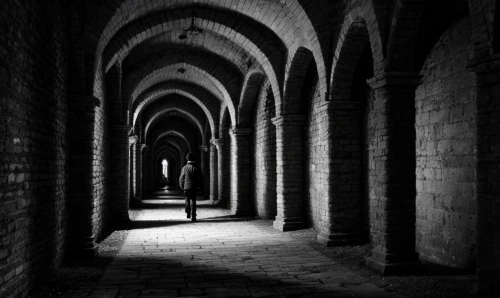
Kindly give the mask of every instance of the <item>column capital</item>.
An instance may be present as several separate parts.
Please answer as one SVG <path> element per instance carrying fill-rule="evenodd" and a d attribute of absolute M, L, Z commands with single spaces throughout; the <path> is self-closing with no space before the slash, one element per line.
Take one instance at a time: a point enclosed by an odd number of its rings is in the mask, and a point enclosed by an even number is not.
<path fill-rule="evenodd" d="M 209 146 L 207 145 L 202 145 L 198 147 L 199 149 L 205 152 L 208 152 L 209 150 Z"/>
<path fill-rule="evenodd" d="M 235 128 L 230 130 L 231 135 L 236 137 L 237 136 L 249 136 L 251 135 L 253 131 L 252 128 Z"/>
<path fill-rule="evenodd" d="M 412 87 L 416 88 L 417 86 L 421 84 L 421 80 L 423 76 L 418 73 L 414 72 L 385 72 L 372 78 L 367 80 L 368 85 L 373 89 L 377 89 L 388 86 L 399 86 Z"/>
<path fill-rule="evenodd" d="M 209 141 L 219 149 L 225 145 L 225 140 L 224 138 L 221 138 L 217 139 L 212 139 Z"/>
<path fill-rule="evenodd" d="M 271 119 L 272 123 L 276 126 L 282 125 L 301 126 L 305 124 L 307 120 L 307 116 L 298 114 L 300 115 L 294 114 L 296 115 L 283 115 L 275 117 Z"/>
<path fill-rule="evenodd" d="M 137 143 L 138 139 L 139 139 L 137 135 L 129 135 L 129 144 L 131 145 L 135 143 Z"/>

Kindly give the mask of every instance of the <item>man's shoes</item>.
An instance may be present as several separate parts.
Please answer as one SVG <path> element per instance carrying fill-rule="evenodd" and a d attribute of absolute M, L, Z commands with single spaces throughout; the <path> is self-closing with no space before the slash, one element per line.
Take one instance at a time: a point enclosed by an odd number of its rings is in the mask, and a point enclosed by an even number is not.
<path fill-rule="evenodd" d="M 191 220 L 192 222 L 196 222 L 197 221 L 195 217 L 194 216 Z"/>
<path fill-rule="evenodd" d="M 187 214 L 187 218 L 191 218 L 190 214 Z"/>

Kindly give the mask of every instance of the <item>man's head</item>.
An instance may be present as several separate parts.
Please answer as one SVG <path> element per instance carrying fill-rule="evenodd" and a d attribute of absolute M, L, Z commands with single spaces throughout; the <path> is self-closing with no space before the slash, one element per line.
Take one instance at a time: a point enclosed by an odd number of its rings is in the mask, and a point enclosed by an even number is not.
<path fill-rule="evenodd" d="M 196 157 L 194 153 L 193 152 L 189 152 L 186 156 L 187 161 L 195 161 Z"/>

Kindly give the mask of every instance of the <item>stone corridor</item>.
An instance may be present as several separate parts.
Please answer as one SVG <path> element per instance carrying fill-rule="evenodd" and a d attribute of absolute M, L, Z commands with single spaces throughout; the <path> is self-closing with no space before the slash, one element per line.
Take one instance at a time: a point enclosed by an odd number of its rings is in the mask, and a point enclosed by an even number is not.
<path fill-rule="evenodd" d="M 90 297 L 268 297 L 363 297 L 393 297 L 384 291 L 369 283 L 362 277 L 335 263 L 306 244 L 277 231 L 262 229 L 245 219 L 235 217 L 226 209 L 211 206 L 208 200 L 200 201 L 198 221 L 194 223 L 185 218 L 182 196 L 171 194 L 146 200 L 144 208 L 132 224 L 133 228 L 130 232 L 120 251 L 95 289 L 89 293 Z"/>
<path fill-rule="evenodd" d="M 131 210 L 149 203 L 148 218 L 140 218 L 103 284 L 133 287 L 137 283 L 150 289 L 170 277 L 178 295 L 223 291 L 229 286 L 221 278 L 226 275 L 250 295 L 268 291 L 277 295 L 289 290 L 316 292 L 326 288 L 346 295 L 362 293 L 368 285 L 354 277 L 340 284 L 336 266 L 303 267 L 311 258 L 322 259 L 287 236 L 287 232 L 311 231 L 311 243 L 326 249 L 333 247 L 360 247 L 360 266 L 381 278 L 417 272 L 427 263 L 464 272 L 474 272 L 478 295 L 500 297 L 500 7 L 499 0 L 0 0 L 0 298 L 23 298 L 45 283 L 49 275 L 71 262 L 96 260 L 99 244 L 110 230 L 122 230 L 131 224 Z M 204 175 L 202 195 L 207 199 L 197 223 L 188 222 L 175 204 L 167 208 L 149 198 L 159 187 L 180 188 L 177 181 L 190 152 Z M 273 233 L 255 230 L 239 218 L 272 221 Z M 166 266 L 149 264 L 161 255 L 169 256 L 180 271 L 170 276 Z M 211 271 L 197 275 L 188 270 L 201 262 Z M 264 279 L 267 288 L 257 289 L 253 280 Z M 145 261 L 144 271 L 132 267 Z M 280 267 L 283 261 L 292 262 L 293 267 Z M 225 247 L 244 250 L 229 253 Z"/>

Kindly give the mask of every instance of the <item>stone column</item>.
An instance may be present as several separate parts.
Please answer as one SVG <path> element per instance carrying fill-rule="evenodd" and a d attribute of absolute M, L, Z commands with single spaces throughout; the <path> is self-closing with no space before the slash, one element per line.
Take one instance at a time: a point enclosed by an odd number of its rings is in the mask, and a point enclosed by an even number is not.
<path fill-rule="evenodd" d="M 367 81 L 375 93 L 374 107 L 369 116 L 368 126 L 375 130 L 368 138 L 369 154 L 369 176 L 371 227 L 372 243 L 373 247 L 371 256 L 366 259 L 366 265 L 371 268 L 384 274 L 397 274 L 415 270 L 418 265 L 418 255 L 415 250 L 416 197 L 415 132 L 415 90 L 422 77 L 413 73 L 386 73 Z"/>
<path fill-rule="evenodd" d="M 129 194 L 129 200 L 133 205 L 134 201 L 136 184 L 136 152 L 137 136 L 129 136 L 129 182 L 130 180 L 129 187 L 130 185 Z"/>
<path fill-rule="evenodd" d="M 318 107 L 317 111 L 323 120 L 320 129 L 321 137 L 326 139 L 327 150 L 329 159 L 325 180 L 329 181 L 327 190 L 323 199 L 321 230 L 317 238 L 318 242 L 326 246 L 347 245 L 362 242 L 361 231 L 362 227 L 361 216 L 362 165 L 361 160 L 362 154 L 361 141 L 362 133 L 360 104 L 356 102 L 338 102 L 328 101 Z"/>
<path fill-rule="evenodd" d="M 274 228 L 283 231 L 290 231 L 300 229 L 304 227 L 303 203 L 304 181 L 303 177 L 304 139 L 304 127 L 307 120 L 306 115 L 282 115 L 272 119 L 273 124 L 276 126 L 276 147 L 277 169 L 277 215 L 273 224 Z"/>
<path fill-rule="evenodd" d="M 250 194 L 251 190 L 250 188 L 251 174 L 250 153 L 250 145 L 252 133 L 252 129 L 248 128 L 235 128 L 230 131 L 232 140 L 231 147 L 231 156 L 232 160 L 231 165 L 232 168 L 231 173 L 231 181 L 232 185 L 231 190 L 232 211 L 235 215 L 242 216 L 249 215 L 252 213 L 250 207 Z"/>
<path fill-rule="evenodd" d="M 153 158 L 154 158 L 154 150 L 150 147 L 149 147 L 146 153 L 147 159 L 148 179 L 147 183 L 148 187 L 148 193 L 154 191 L 155 189 L 157 176 L 156 175 L 156 170 Z"/>
<path fill-rule="evenodd" d="M 148 193 L 148 189 L 149 185 L 148 186 L 148 181 L 150 178 L 149 172 L 148 157 L 149 147 L 145 145 L 142 147 L 141 154 L 142 173 L 141 186 L 142 184 L 141 193 L 141 200 L 146 198 Z"/>
<path fill-rule="evenodd" d="M 477 162 L 476 171 L 477 187 L 476 191 L 477 201 L 477 235 L 476 242 L 477 248 L 476 252 L 478 285 L 479 297 L 500 297 L 500 174 L 500 54 L 479 60 L 472 61 L 470 69 L 477 74 L 477 118 L 476 122 L 477 128 Z"/>
<path fill-rule="evenodd" d="M 203 195 L 206 199 L 208 197 L 209 189 L 208 189 L 210 184 L 209 179 L 210 181 L 210 176 L 208 175 L 209 171 L 207 171 L 206 156 L 205 157 L 207 150 L 208 152 L 208 146 L 204 145 L 200 146 L 199 145 L 200 155 L 199 157 L 200 161 L 200 167 L 201 167 L 204 179 L 203 184 L 204 182 L 204 191 Z"/>
<path fill-rule="evenodd" d="M 137 164 L 138 162 L 137 157 L 140 152 L 138 140 L 138 135 L 129 135 L 129 162 L 130 186 L 129 199 L 131 203 L 134 203 L 137 190 Z"/>
<path fill-rule="evenodd" d="M 135 151 L 134 160 L 135 168 L 134 166 L 135 186 L 135 191 L 132 195 L 132 200 L 131 205 L 135 206 L 136 205 L 140 205 L 142 197 L 143 191 L 142 192 L 143 186 L 143 174 L 144 176 L 143 165 L 144 161 L 143 154 L 144 147 L 147 145 L 136 142 L 134 147 L 135 147 L 133 151 Z"/>
<path fill-rule="evenodd" d="M 218 154 L 216 146 L 212 143 L 209 147 L 210 151 L 210 166 L 209 164 L 210 171 L 210 200 L 212 204 L 217 201 L 218 197 L 218 160 L 217 156 Z"/>
<path fill-rule="evenodd" d="M 211 141 L 217 148 L 217 180 L 216 178 L 217 184 L 217 200 L 213 204 L 220 204 L 225 203 L 224 185 L 230 177 L 224 177 L 228 175 L 227 174 L 224 168 L 225 166 L 224 159 L 225 149 L 225 139 L 221 138 L 217 139 L 212 139 Z"/>
<path fill-rule="evenodd" d="M 129 134 L 130 125 L 113 125 L 110 130 L 111 140 L 111 202 L 111 213 L 113 222 L 118 225 L 130 222 L 128 211 L 129 207 L 130 188 L 129 163 L 129 150 L 130 146 L 128 132 Z"/>
<path fill-rule="evenodd" d="M 68 211 L 69 215 L 68 240 L 68 250 L 69 258 L 77 259 L 84 258 L 91 258 L 95 256 L 97 249 L 95 242 L 95 236 L 93 226 L 94 186 L 93 175 L 94 149 L 95 107 L 100 105 L 100 101 L 96 98 L 91 96 L 73 94 L 68 96 L 68 120 L 69 170 L 68 193 L 69 198 Z"/>
<path fill-rule="evenodd" d="M 198 146 L 199 152 L 197 155 L 198 159 L 198 163 L 199 165 L 202 169 L 204 172 L 204 165 L 205 167 L 204 160 L 204 154 L 205 154 L 204 150 L 205 146 L 201 145 L 202 146 Z"/>
<path fill-rule="evenodd" d="M 134 199 L 135 203 L 139 203 L 141 202 L 142 190 L 143 184 L 142 186 L 143 174 L 143 149 L 147 145 L 139 143 L 136 143 L 135 146 L 136 155 L 135 162 L 135 190 Z"/>

